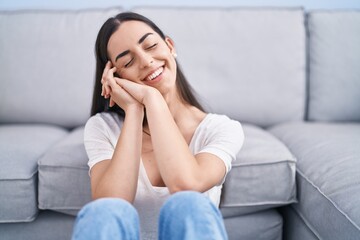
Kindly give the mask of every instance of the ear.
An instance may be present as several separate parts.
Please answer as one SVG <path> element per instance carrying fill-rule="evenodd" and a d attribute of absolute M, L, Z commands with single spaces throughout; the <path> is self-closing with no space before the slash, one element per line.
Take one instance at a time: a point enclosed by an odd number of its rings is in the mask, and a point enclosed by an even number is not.
<path fill-rule="evenodd" d="M 176 50 L 175 47 L 174 42 L 171 38 L 167 36 L 165 39 L 165 41 L 170 50 L 170 51 L 172 54 L 176 54 Z"/>

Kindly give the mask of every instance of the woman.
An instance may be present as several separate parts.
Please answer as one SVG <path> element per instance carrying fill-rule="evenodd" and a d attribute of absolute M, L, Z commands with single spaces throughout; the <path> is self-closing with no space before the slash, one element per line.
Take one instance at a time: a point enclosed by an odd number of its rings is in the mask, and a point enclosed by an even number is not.
<path fill-rule="evenodd" d="M 73 236 L 74 239 L 138 239 L 141 230 L 141 239 L 227 239 L 226 233 L 221 215 L 218 209 L 222 185 L 234 159 L 242 145 L 244 139 L 241 124 L 225 116 L 205 113 L 192 92 L 176 61 L 176 50 L 173 41 L 168 37 L 150 20 L 136 13 L 127 12 L 108 19 L 101 28 L 96 41 L 96 79 L 93 99 L 92 116 L 86 124 L 84 141 L 89 160 L 92 196 L 94 201 L 85 206 L 78 216 Z"/>

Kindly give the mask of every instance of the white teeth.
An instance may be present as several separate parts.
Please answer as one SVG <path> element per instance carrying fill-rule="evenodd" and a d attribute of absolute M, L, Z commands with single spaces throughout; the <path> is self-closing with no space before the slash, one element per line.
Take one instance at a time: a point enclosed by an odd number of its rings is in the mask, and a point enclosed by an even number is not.
<path fill-rule="evenodd" d="M 161 67 L 149 76 L 147 78 L 148 81 L 151 81 L 152 80 L 158 76 L 163 72 L 163 68 Z"/>

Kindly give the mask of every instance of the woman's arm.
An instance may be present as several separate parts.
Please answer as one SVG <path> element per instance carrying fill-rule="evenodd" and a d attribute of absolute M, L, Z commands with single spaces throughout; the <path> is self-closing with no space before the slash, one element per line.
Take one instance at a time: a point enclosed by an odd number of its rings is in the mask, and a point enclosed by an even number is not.
<path fill-rule="evenodd" d="M 91 170 L 91 187 L 93 199 L 104 197 L 119 197 L 132 203 L 134 199 L 137 187 L 139 169 L 139 165 L 141 154 L 143 108 L 136 109 L 134 108 L 127 111 L 123 126 L 111 160 L 109 161 L 102 161 L 93 166 Z"/>
<path fill-rule="evenodd" d="M 170 192 L 175 192 L 183 190 L 193 190 L 203 192 L 220 183 L 226 172 L 226 168 L 224 163 L 221 159 L 214 155 L 209 153 L 203 153 L 193 156 L 186 141 L 180 131 L 172 116 L 165 100 L 158 90 L 154 88 L 142 85 L 121 79 L 116 79 L 116 82 L 135 98 L 140 102 L 144 104 L 146 109 L 147 119 L 151 134 L 152 143 L 159 170 L 165 184 L 169 189 Z"/>
<path fill-rule="evenodd" d="M 220 183 L 226 173 L 226 169 L 223 161 L 213 154 L 207 153 L 201 153 L 194 156 L 191 152 L 187 143 L 174 120 L 166 103 L 161 94 L 157 92 L 148 95 L 144 102 L 153 145 L 154 153 L 156 157 L 160 173 L 164 181 L 170 192 L 175 192 L 185 190 L 193 190 L 203 192 Z"/>
<path fill-rule="evenodd" d="M 117 104 L 124 109 L 126 115 L 120 135 L 112 157 L 110 161 L 102 161 L 92 167 L 91 174 L 91 183 L 92 195 L 94 199 L 104 197 L 118 197 L 126 200 L 132 203 L 135 197 L 137 186 L 140 160 L 141 156 L 142 142 L 142 126 L 144 115 L 144 106 L 130 96 L 126 91 L 116 84 L 113 75 L 115 68 L 110 68 L 110 64 L 107 64 L 104 73 L 106 79 L 104 84 L 107 89 L 106 93 L 110 93 L 111 101 Z"/>

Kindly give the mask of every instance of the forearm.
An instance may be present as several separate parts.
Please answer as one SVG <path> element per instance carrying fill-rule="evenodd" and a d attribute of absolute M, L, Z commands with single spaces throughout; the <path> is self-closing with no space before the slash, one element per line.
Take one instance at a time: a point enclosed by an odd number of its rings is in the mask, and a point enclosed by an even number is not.
<path fill-rule="evenodd" d="M 171 192 L 175 192 L 179 190 L 184 190 L 190 188 L 189 184 L 194 184 L 194 177 L 198 176 L 199 165 L 190 150 L 187 143 L 184 138 L 173 118 L 167 104 L 161 95 L 153 94 L 150 99 L 147 99 L 146 109 L 147 119 L 151 133 L 152 143 L 159 170 L 164 182 Z"/>
<path fill-rule="evenodd" d="M 110 163 L 98 183 L 95 189 L 95 198 L 104 197 L 119 197 L 128 201 L 133 202 L 136 193 L 140 160 L 141 156 L 142 140 L 142 125 L 144 113 L 143 112 L 143 107 L 130 109 L 126 113 L 126 115 L 121 132 Z"/>

